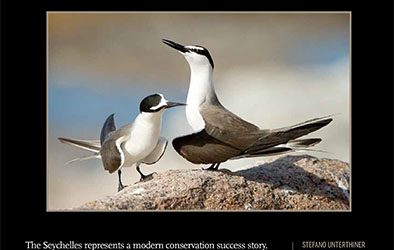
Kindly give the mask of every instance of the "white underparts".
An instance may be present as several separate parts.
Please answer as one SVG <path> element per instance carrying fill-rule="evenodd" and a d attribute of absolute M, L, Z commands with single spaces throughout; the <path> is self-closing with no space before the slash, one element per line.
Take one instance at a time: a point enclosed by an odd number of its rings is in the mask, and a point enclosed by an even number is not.
<path fill-rule="evenodd" d="M 213 84 L 212 79 L 212 68 L 208 62 L 204 64 L 194 63 L 192 59 L 188 59 L 189 64 L 191 72 L 190 82 L 187 99 L 186 114 L 187 119 L 189 124 L 195 132 L 201 130 L 205 128 L 205 123 L 200 113 L 199 109 L 200 105 L 206 101 L 207 96 L 214 92 Z"/>
<path fill-rule="evenodd" d="M 161 119 L 163 111 L 151 113 L 147 113 L 143 112 L 138 115 L 134 122 L 133 127 L 130 134 L 130 137 L 125 144 L 125 149 L 127 152 L 126 166 L 130 166 L 135 163 L 142 161 L 146 157 L 154 150 L 157 145 L 161 128 Z"/>

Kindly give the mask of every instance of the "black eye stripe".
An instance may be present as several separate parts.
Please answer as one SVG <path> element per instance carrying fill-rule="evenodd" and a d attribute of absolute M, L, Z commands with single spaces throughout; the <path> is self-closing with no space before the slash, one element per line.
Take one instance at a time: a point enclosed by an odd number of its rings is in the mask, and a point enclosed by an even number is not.
<path fill-rule="evenodd" d="M 202 48 L 200 49 L 192 48 L 188 48 L 189 51 L 192 51 L 198 54 L 203 55 L 207 57 L 213 69 L 214 67 L 214 63 L 212 58 L 208 50 L 207 49 L 200 46 Z"/>
<path fill-rule="evenodd" d="M 195 52 L 199 54 L 202 54 L 204 50 L 192 48 L 191 50 L 190 48 L 190 50 Z"/>

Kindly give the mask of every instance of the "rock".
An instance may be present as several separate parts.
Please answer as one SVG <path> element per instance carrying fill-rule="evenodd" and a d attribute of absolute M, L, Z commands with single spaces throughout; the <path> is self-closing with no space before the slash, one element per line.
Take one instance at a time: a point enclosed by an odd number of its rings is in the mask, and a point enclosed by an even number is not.
<path fill-rule="evenodd" d="M 72 210 L 349 210 L 349 193 L 350 171 L 349 164 L 338 160 L 326 159 L 320 159 L 306 155 L 300 156 L 285 156 L 274 161 L 244 170 L 234 172 L 224 169 L 217 171 L 209 171 L 194 169 L 171 170 L 157 174 L 151 181 L 131 185 L 113 196 L 87 203 Z"/>

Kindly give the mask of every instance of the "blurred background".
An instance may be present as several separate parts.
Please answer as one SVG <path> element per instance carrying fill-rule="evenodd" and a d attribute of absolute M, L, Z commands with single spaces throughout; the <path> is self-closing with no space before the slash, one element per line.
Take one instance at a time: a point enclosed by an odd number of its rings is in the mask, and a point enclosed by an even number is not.
<path fill-rule="evenodd" d="M 179 53 L 163 44 L 160 39 L 165 38 L 187 45 L 201 45 L 209 49 L 215 63 L 214 77 L 215 87 L 220 100 L 231 111 L 263 128 L 276 128 L 294 124 L 309 119 L 330 114 L 337 114 L 328 126 L 310 135 L 323 138 L 322 142 L 315 147 L 328 153 L 307 152 L 313 156 L 350 161 L 350 39 L 350 13 L 345 13 L 56 13 L 48 13 L 48 127 L 47 172 L 47 210 L 54 210 L 74 207 L 89 201 L 112 195 L 117 192 L 117 175 L 104 171 L 100 160 L 96 159 L 65 165 L 68 160 L 90 153 L 61 143 L 56 140 L 58 136 L 86 139 L 98 139 L 103 122 L 109 114 L 114 113 L 117 128 L 131 121 L 138 115 L 140 99 L 157 91 L 170 100 L 182 102 L 186 101 L 190 73 L 187 62 Z M 165 111 L 163 119 L 162 135 L 170 141 L 175 137 L 192 132 L 186 120 L 184 107 Z M 190 168 L 200 168 L 204 165 L 193 165 L 179 156 L 170 143 L 161 161 L 153 165 L 141 165 L 143 173 L 159 172 L 171 169 Z M 267 157 L 226 162 L 220 167 L 235 170 L 251 167 L 274 159 Z M 139 176 L 134 166 L 123 170 L 123 184 L 138 182 Z"/>

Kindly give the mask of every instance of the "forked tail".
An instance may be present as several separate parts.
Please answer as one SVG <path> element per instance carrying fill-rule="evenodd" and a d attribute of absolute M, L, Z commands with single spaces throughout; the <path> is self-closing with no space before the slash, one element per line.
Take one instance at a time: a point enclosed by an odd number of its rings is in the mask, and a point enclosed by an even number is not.
<path fill-rule="evenodd" d="M 114 114 L 110 114 L 112 115 L 108 116 L 102 128 L 100 136 L 100 140 L 84 140 L 69 138 L 59 137 L 58 140 L 63 143 L 77 147 L 94 153 L 93 155 L 86 156 L 78 158 L 73 159 L 67 162 L 66 165 L 70 164 L 74 162 L 84 160 L 96 158 L 101 158 L 100 152 L 101 148 L 101 146 L 104 142 L 111 134 L 112 132 L 116 130 L 116 128 L 114 120 Z"/>

